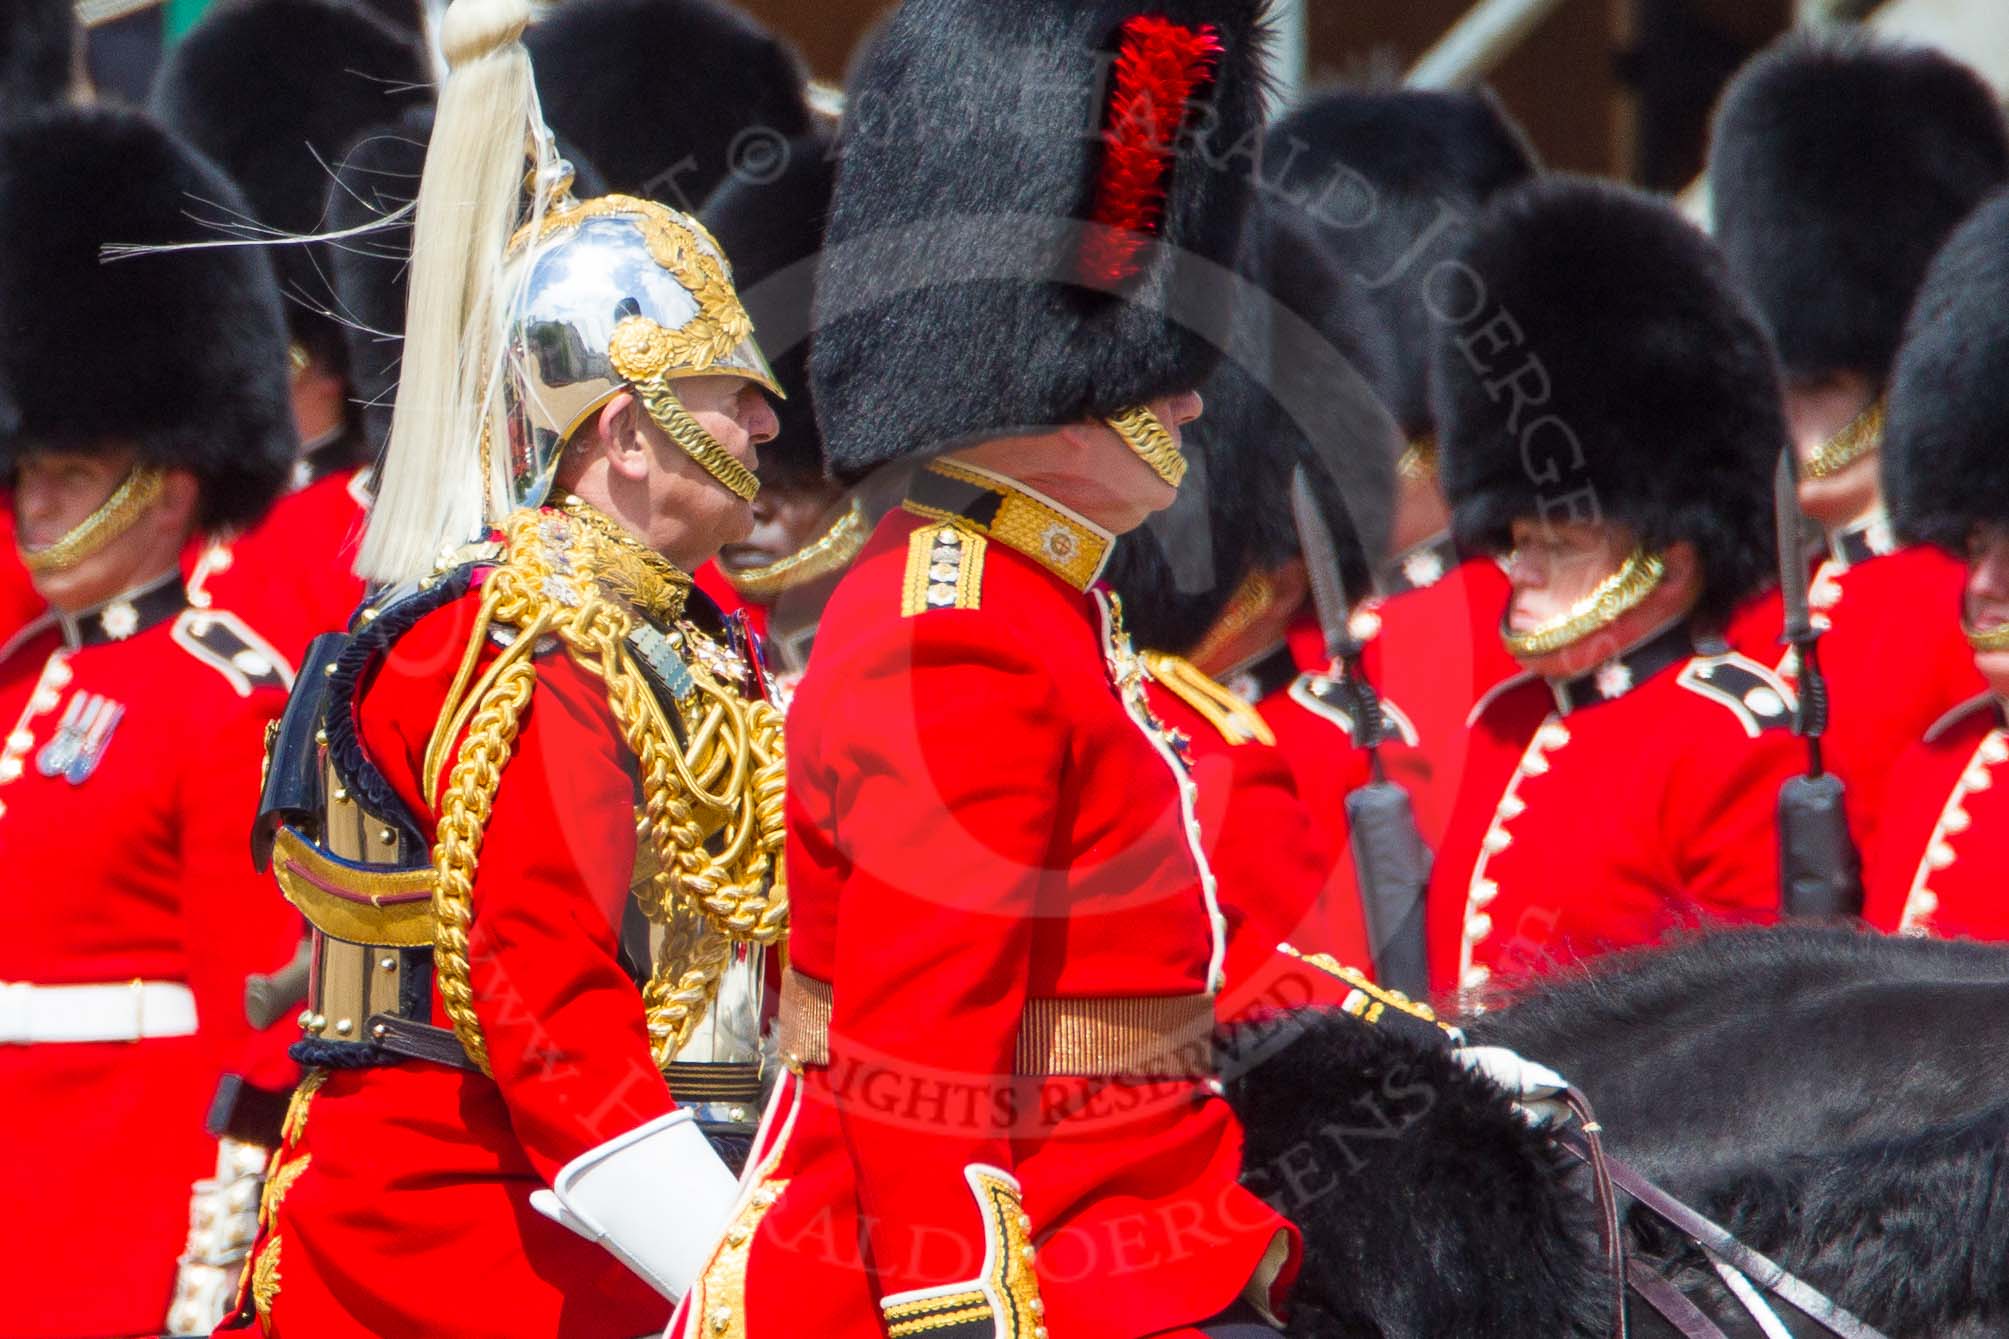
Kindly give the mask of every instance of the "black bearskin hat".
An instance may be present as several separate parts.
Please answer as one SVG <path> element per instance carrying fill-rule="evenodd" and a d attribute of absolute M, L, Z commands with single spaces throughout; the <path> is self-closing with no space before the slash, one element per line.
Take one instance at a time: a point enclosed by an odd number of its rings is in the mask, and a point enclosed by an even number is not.
<path fill-rule="evenodd" d="M 815 270 L 831 200 L 836 166 L 832 143 L 822 136 L 812 135 L 790 142 L 774 172 L 733 174 L 713 195 L 701 217 L 732 265 L 735 285 L 754 322 L 757 337 L 787 398 L 775 405 L 780 427 L 777 438 L 759 448 L 761 478 L 777 485 L 822 480 L 826 473 L 807 370 Z"/>
<path fill-rule="evenodd" d="M 218 163 L 243 187 L 257 225 L 298 235 L 323 231 L 331 174 L 344 149 L 366 128 L 394 119 L 407 107 L 431 103 L 431 77 L 424 53 L 412 36 L 346 0 L 228 0 L 208 13 L 173 51 L 154 82 L 151 107 L 165 123 Z M 333 304 L 325 275 L 330 262 L 328 246 L 288 245 L 274 248 L 294 340 L 338 363 L 344 349 L 339 323 L 322 313 Z"/>
<path fill-rule="evenodd" d="M 1267 35 L 1259 0 L 911 0 L 886 23 L 851 93 L 837 187 L 817 289 L 818 319 L 810 366 L 832 470 L 853 479 L 888 461 L 929 456 L 980 440 L 1096 418 L 1199 387 L 1218 360 L 1250 179 L 1246 150 L 1261 132 Z"/>
<path fill-rule="evenodd" d="M 1340 557 L 1348 593 L 1365 593 L 1386 542 L 1394 476 L 1394 430 L 1358 367 L 1361 302 L 1333 262 L 1288 211 L 1270 208 L 1250 216 L 1241 267 L 1251 283 L 1237 294 L 1234 325 L 1225 358 L 1200 388 L 1205 411 L 1182 431 L 1193 468 L 1174 505 L 1117 542 L 1107 579 L 1125 600 L 1126 620 L 1139 646 L 1176 653 L 1190 652 L 1217 622 L 1247 574 L 1275 567 L 1300 553 L 1290 496 L 1293 471 L 1304 465 Z M 1312 434 L 1337 438 L 1316 445 Z"/>
<path fill-rule="evenodd" d="M 425 14 L 425 0 L 357 0 L 362 6 L 396 28 L 409 33 L 415 38 L 422 39 L 426 29 Z"/>
<path fill-rule="evenodd" d="M 1455 254 L 1474 218 L 1492 196 L 1536 174 L 1537 160 L 1523 133 L 1490 93 L 1341 88 L 1313 96 L 1275 126 L 1265 140 L 1265 176 L 1279 192 L 1278 205 L 1300 214 L 1360 288 L 1380 325 L 1374 369 L 1377 388 L 1408 438 L 1431 433 L 1427 372 L 1433 322 L 1424 284 L 1434 265 Z"/>
<path fill-rule="evenodd" d="M 241 527 L 257 519 L 285 487 L 296 449 L 289 399 L 286 337 L 270 259 L 262 248 L 203 249 L 102 261 L 101 246 L 214 240 L 217 222 L 245 209 L 242 195 L 214 166 L 151 120 L 123 110 L 54 109 L 0 128 L 0 468 L 11 473 L 19 451 L 40 447 L 82 448 L 107 437 L 136 441 L 145 459 L 192 472 L 200 480 L 202 528 Z"/>
<path fill-rule="evenodd" d="M 1560 177 L 1524 185 L 1494 201 L 1462 254 L 1466 278 L 1450 306 L 1471 308 L 1469 320 L 1440 328 L 1432 363 L 1442 478 L 1461 545 L 1503 550 L 1514 519 L 1607 520 L 1630 527 L 1650 550 L 1684 539 L 1695 546 L 1705 575 L 1700 611 L 1716 618 L 1764 581 L 1773 566 L 1771 480 L 1786 434 L 1774 353 L 1709 240 L 1663 202 L 1625 187 Z"/>
<path fill-rule="evenodd" d="M 39 106 L 62 99 L 69 85 L 78 43 L 78 27 L 74 12 L 74 0 L 8 0 L 6 16 L 0 19 L 0 117 L 18 117 Z"/>
<path fill-rule="evenodd" d="M 1853 370 L 1880 386 L 1887 377 L 1909 309 L 1931 258 L 1962 219 L 2009 177 L 2009 142 L 1993 94 L 1973 72 L 1937 51 L 1877 46 L 1859 37 L 1791 35 L 1756 58 L 1732 82 L 1717 113 L 1708 171 L 1716 233 L 1735 278 L 1748 291 L 1773 337 L 1787 376 L 1796 380 Z"/>
<path fill-rule="evenodd" d="M 1296 212 L 1271 206 L 1257 222 L 1265 232 L 1264 283 L 1277 302 L 1272 348 L 1271 390 L 1285 416 L 1284 429 L 1292 442 L 1294 461 L 1303 466 L 1337 549 L 1348 594 L 1356 600 L 1370 591 L 1373 570 L 1386 558 L 1392 527 L 1399 431 L 1380 396 L 1374 374 L 1381 327 L 1365 295 Z M 1288 496 L 1264 495 L 1269 514 L 1265 533 L 1287 535 L 1287 557 L 1298 553 L 1297 535 Z"/>
<path fill-rule="evenodd" d="M 401 359 L 412 232 L 410 214 L 395 223 L 349 238 L 330 248 L 328 277 L 335 296 L 334 310 L 342 321 L 351 396 L 357 404 L 366 441 L 373 452 L 381 452 L 388 439 Z M 342 232 L 386 217 L 415 202 L 433 123 L 432 107 L 411 108 L 395 121 L 366 130 L 336 161 L 326 209 L 327 229 Z"/>
<path fill-rule="evenodd" d="M 763 171 L 786 143 L 812 129 L 804 71 L 791 49 L 727 0 L 568 0 L 526 34 L 545 121 L 592 160 L 612 191 L 651 198 L 693 214 L 734 170 Z"/>
<path fill-rule="evenodd" d="M 352 397 L 358 405 L 366 441 L 373 452 L 381 453 L 388 439 L 401 362 L 411 252 L 412 216 L 408 213 L 398 220 L 331 245 L 327 270 L 345 343 Z M 368 129 L 331 164 L 336 177 L 329 188 L 326 216 L 329 231 L 343 232 L 380 222 L 415 201 L 433 126 L 434 108 L 426 105 L 409 108 L 395 121 Z M 556 147 L 574 168 L 574 194 L 583 199 L 605 193 L 595 170 L 560 139 Z"/>
<path fill-rule="evenodd" d="M 1934 543 L 1959 553 L 1975 524 L 2009 525 L 2009 192 L 1987 201 L 1955 234 L 1932 264 L 1920 293 L 1892 374 L 1882 456 L 1885 494 L 1897 530 L 1909 540 Z"/>

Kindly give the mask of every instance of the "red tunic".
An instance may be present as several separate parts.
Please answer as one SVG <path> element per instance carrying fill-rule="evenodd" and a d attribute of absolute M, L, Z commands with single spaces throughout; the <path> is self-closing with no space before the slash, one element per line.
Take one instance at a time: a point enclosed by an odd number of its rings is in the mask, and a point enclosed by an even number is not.
<path fill-rule="evenodd" d="M 1898 759 L 1935 721 L 1985 688 L 1960 629 L 1965 565 L 1937 549 L 1921 545 L 1888 551 L 1884 528 L 1872 523 L 1835 539 L 1835 553 L 1817 565 L 1808 596 L 1812 612 L 1829 627 L 1819 641 L 1818 654 L 1832 701 L 1824 758 L 1846 785 L 1846 809 L 1859 851 L 1866 854 L 1875 848 L 1885 786 Z M 1748 624 L 1738 646 L 1754 655 L 1767 640 L 1776 645 L 1779 627 L 1777 595 L 1766 605 L 1772 617 L 1763 628 Z M 1797 676 L 1791 651 L 1778 666 L 1789 682 Z"/>
<path fill-rule="evenodd" d="M 1015 1078 L 1017 1036 L 1030 999 L 1200 996 L 1221 982 L 1226 935 L 1188 786 L 1169 745 L 1148 731 L 1128 642 L 1111 633 L 1105 596 L 1087 591 L 1110 537 L 1009 485 L 959 482 L 926 470 L 909 495 L 955 497 L 944 509 L 1010 517 L 986 540 L 976 520 L 937 525 L 902 509 L 884 519 L 825 611 L 814 660 L 790 711 L 789 830 L 792 968 L 832 989 L 828 1065 L 811 1064 L 779 1089 L 755 1158 L 758 1187 L 685 1310 L 684 1336 L 809 1334 L 831 1339 L 885 1339 L 882 1301 L 932 1287 L 964 1295 L 1021 1223 L 971 1192 L 986 1167 L 1019 1183 L 1046 1327 L 1055 1335 L 1121 1339 L 1188 1332 L 1286 1268 L 1290 1227 L 1239 1184 L 1241 1132 L 1229 1107 L 1200 1079 Z M 1001 532 L 1038 545 L 1066 578 L 1004 542 Z"/>
<path fill-rule="evenodd" d="M 1345 798 L 1370 778 L 1365 753 L 1354 747 L 1348 723 L 1305 695 L 1310 676 L 1298 676 L 1290 686 L 1263 699 L 1257 709 L 1272 730 L 1306 812 L 1324 878 L 1318 897 L 1287 931 L 1286 940 L 1309 951 L 1326 952 L 1372 976 L 1368 937 L 1353 864 Z"/>
<path fill-rule="evenodd" d="M 617 959 L 616 939 L 636 857 L 634 765 L 606 703 L 604 686 L 556 649 L 537 656 L 538 678 L 493 804 L 474 884 L 469 976 L 494 1078 L 415 1060 L 370 1069 L 328 1070 L 307 1104 L 303 1132 L 282 1150 L 279 1167 L 299 1167 L 260 1238 L 257 1258 L 276 1250 L 279 1289 L 271 1305 L 271 1333 L 295 1339 L 340 1335 L 631 1336 L 662 1329 L 669 1305 L 607 1252 L 531 1210 L 528 1197 L 575 1156 L 674 1108 L 649 1050 L 640 993 Z M 429 833 L 436 819 L 420 784 L 425 750 L 479 607 L 479 588 L 425 617 L 393 645 L 363 696 L 360 711 L 364 747 Z M 435 993 L 432 1022 L 451 1026 Z"/>
<path fill-rule="evenodd" d="M 1470 762 L 1471 732 L 1466 721 L 1474 705 L 1489 689 L 1521 672 L 1499 636 L 1510 592 L 1505 573 L 1491 557 L 1466 560 L 1438 580 L 1384 600 L 1368 602 L 1355 617 L 1355 631 L 1367 641 L 1362 665 L 1378 692 L 1398 708 L 1413 730 L 1413 737 L 1391 738 L 1382 751 L 1387 776 L 1409 792 L 1425 842 L 1434 849 L 1439 846 Z"/>
<path fill-rule="evenodd" d="M 1218 879 L 1218 893 L 1229 930 L 1225 983 L 1215 1007 L 1224 1023 L 1307 1004 L 1340 1005 L 1351 990 L 1345 983 L 1279 951 L 1281 944 L 1367 971 L 1367 939 L 1342 845 L 1337 859 L 1299 797 L 1291 764 L 1282 750 L 1230 725 L 1225 731 L 1175 689 L 1155 679 L 1146 688 L 1152 712 L 1178 736 L 1195 786 L 1205 854 Z M 1309 726 L 1317 719 L 1295 708 Z M 1328 744 L 1335 728 L 1322 725 Z M 1343 809 L 1336 820 L 1344 839 Z"/>
<path fill-rule="evenodd" d="M 715 561 L 709 561 L 699 566 L 694 576 L 695 585 L 714 602 L 722 615 L 729 616 L 740 611 L 745 613 L 749 630 L 758 636 L 765 638 L 767 630 L 768 606 L 748 600 L 725 576 Z"/>
<path fill-rule="evenodd" d="M 9 638 L 43 612 L 45 605 L 20 560 L 15 542 L 15 524 L 10 490 L 0 488 L 0 641 Z"/>
<path fill-rule="evenodd" d="M 2009 893 L 2003 882 L 2005 848 L 2009 842 L 2009 732 L 2005 732 L 2000 704 L 1985 694 L 1950 713 L 1900 759 L 1888 785 L 1877 845 L 1867 860 L 1865 918 L 1877 929 L 1950 938 L 2009 939 Z"/>
<path fill-rule="evenodd" d="M 0 855 L 8 894 L 0 900 L 0 981 L 40 986 L 181 983 L 195 996 L 196 1032 L 134 1040 L 0 1044 L 0 1145 L 10 1152 L 0 1173 L 0 1199 L 15 1217 L 13 1247 L 0 1253 L 8 1335 L 116 1337 L 160 1332 L 187 1230 L 192 1183 L 216 1169 L 216 1145 L 203 1126 L 221 1075 L 246 1068 L 260 1051 L 244 1016 L 245 977 L 283 966 L 300 940 L 297 916 L 252 868 L 246 838 L 259 784 L 264 728 L 285 704 L 284 669 L 233 616 L 188 610 L 178 582 L 70 621 L 45 614 L 0 651 Z M 68 771 L 60 770 L 65 742 L 77 742 Z"/>
<path fill-rule="evenodd" d="M 1696 657 L 1664 636 L 1571 685 L 1566 711 L 1548 683 L 1528 677 L 1510 681 L 1482 701 L 1474 726 L 1468 779 L 1434 867 L 1429 909 L 1432 982 L 1436 990 L 1514 983 L 1552 967 L 1613 949 L 1656 942 L 1672 929 L 1709 921 L 1766 923 L 1778 916 L 1779 893 L 1775 811 L 1780 784 L 1800 770 L 1803 750 L 1790 729 L 1790 690 L 1762 664 L 1737 655 Z"/>
<path fill-rule="evenodd" d="M 293 663 L 299 663 L 308 643 L 319 633 L 343 630 L 364 595 L 364 583 L 352 570 L 368 513 L 370 469 L 333 471 L 280 499 L 260 522 L 243 535 L 192 548 L 184 561 L 193 587 L 217 607 L 243 610 Z"/>

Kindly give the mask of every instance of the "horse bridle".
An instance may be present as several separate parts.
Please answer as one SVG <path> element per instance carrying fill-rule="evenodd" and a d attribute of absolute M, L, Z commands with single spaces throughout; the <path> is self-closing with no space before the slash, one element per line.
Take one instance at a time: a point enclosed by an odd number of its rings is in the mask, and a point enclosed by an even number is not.
<path fill-rule="evenodd" d="M 1576 1128 L 1553 1131 L 1558 1145 L 1585 1163 L 1591 1173 L 1597 1206 L 1600 1244 L 1609 1266 L 1613 1292 L 1613 1339 L 1628 1339 L 1627 1286 L 1686 1339 L 1727 1339 L 1722 1329 L 1679 1289 L 1644 1262 L 1626 1256 L 1618 1198 L 1620 1190 L 1695 1244 L 1707 1257 L 1732 1294 L 1769 1339 L 1790 1339 L 1790 1332 L 1760 1293 L 1781 1299 L 1839 1339 L 1886 1339 L 1880 1332 L 1670 1194 L 1603 1148 L 1601 1127 L 1586 1095 L 1572 1086 L 1562 1096 L 1576 1119 Z"/>

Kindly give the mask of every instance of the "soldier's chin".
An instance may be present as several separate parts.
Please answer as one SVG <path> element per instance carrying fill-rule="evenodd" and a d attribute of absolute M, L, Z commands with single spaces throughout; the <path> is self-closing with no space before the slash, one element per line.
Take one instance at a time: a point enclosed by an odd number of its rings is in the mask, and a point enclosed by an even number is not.
<path fill-rule="evenodd" d="M 728 573 L 739 573 L 768 566 L 786 556 L 760 547 L 735 542 L 724 545 L 718 556 L 719 566 Z"/>
<path fill-rule="evenodd" d="M 2009 702 L 2009 650 L 1999 651 L 1975 651 L 1974 662 L 1977 670 L 1986 682 L 1990 691 L 1997 697 Z"/>

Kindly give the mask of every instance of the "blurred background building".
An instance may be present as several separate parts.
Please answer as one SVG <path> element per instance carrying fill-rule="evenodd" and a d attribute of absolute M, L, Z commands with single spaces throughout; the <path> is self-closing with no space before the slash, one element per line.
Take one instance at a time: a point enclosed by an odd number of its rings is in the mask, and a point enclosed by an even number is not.
<path fill-rule="evenodd" d="M 1681 191 L 1699 174 L 1710 110 L 1724 82 L 1744 58 L 1795 22 L 1865 22 L 1886 32 L 1947 47 L 2009 96 L 2009 0 L 1544 0 L 1282 0 L 1288 82 L 1298 87 L 1375 75 L 1446 85 L 1489 83 L 1532 138 L 1548 166 L 1612 176 L 1659 190 Z M 160 54 L 208 8 L 225 0 L 79 0 L 79 9 L 92 28 L 88 62 L 100 91 L 140 101 Z M 794 44 L 818 81 L 836 94 L 859 41 L 891 6 L 890 0 L 740 0 L 744 7 Z M 384 10 L 443 9 L 443 0 L 365 0 Z"/>

